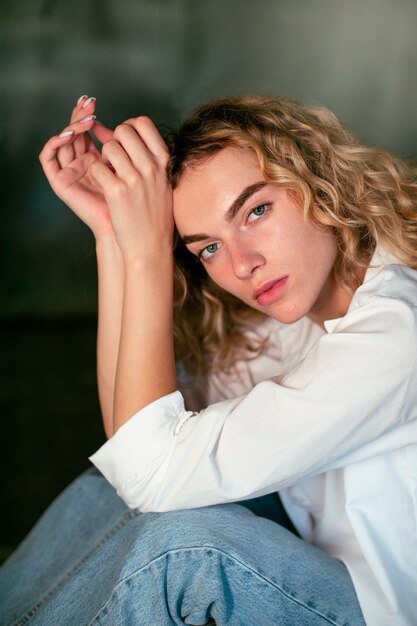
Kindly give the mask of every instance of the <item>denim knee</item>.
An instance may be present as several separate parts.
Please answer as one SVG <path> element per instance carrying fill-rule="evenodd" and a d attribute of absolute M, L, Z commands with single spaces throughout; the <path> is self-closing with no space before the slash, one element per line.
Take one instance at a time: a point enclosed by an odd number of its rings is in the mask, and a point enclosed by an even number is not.
<path fill-rule="evenodd" d="M 356 609 L 354 592 L 348 576 L 342 565 L 272 521 L 257 516 L 241 505 L 231 504 L 161 513 L 141 513 L 116 504 L 112 493 L 92 513 L 87 526 L 96 528 L 97 533 L 84 542 L 86 522 L 83 518 L 91 512 L 84 509 L 76 526 L 81 535 L 68 534 L 72 539 L 67 550 L 74 553 L 71 567 L 55 553 L 64 568 L 53 576 L 42 594 L 19 599 L 19 607 L 10 608 L 13 614 L 22 618 L 19 622 L 42 626 L 59 624 L 64 614 L 67 625 L 136 626 L 162 626 L 174 624 L 204 624 L 213 617 L 220 626 L 268 626 L 309 625 L 363 623 L 359 621 L 348 621 Z M 83 479 L 81 493 L 88 497 L 93 476 Z M 59 517 L 55 509 L 48 514 L 47 531 Z M 39 570 L 44 581 L 44 567 L 32 562 L 32 577 Z M 81 484 L 69 492 L 74 496 Z M 49 533 L 44 533 L 44 539 L 49 542 Z M 106 515 L 106 501 L 110 509 Z"/>
<path fill-rule="evenodd" d="M 349 623 L 345 616 L 357 615 L 358 620 L 351 623 L 363 624 L 351 582 L 344 566 L 273 522 L 258 517 L 242 506 L 233 504 L 164 513 L 147 513 L 132 520 L 129 538 L 123 550 L 125 555 L 118 582 L 92 623 L 104 626 L 112 624 L 158 625 L 179 624 L 206 624 L 211 617 L 219 624 L 235 625 L 280 626 L 296 625 L 321 626 L 325 623 L 337 625 Z"/>
<path fill-rule="evenodd" d="M 235 504 L 227 504 L 200 508 L 179 510 L 161 513 L 144 513 L 130 523 L 137 526 L 138 533 L 130 533 L 128 552 L 129 559 L 135 560 L 139 555 L 142 562 L 150 561 L 167 552 L 181 549 L 203 547 L 212 547 L 226 550 L 239 555 L 246 540 L 253 541 L 252 525 L 254 520 L 261 520 L 246 508 Z"/>

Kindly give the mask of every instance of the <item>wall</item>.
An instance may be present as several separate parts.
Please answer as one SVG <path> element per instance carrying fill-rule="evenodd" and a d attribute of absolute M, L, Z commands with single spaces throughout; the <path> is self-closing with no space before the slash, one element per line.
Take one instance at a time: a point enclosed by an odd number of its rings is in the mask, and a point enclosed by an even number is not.
<path fill-rule="evenodd" d="M 63 129 L 72 105 L 83 92 L 97 97 L 98 118 L 110 126 L 142 112 L 152 116 L 159 125 L 173 127 L 196 105 L 219 95 L 254 92 L 277 93 L 331 109 L 365 142 L 381 145 L 409 159 L 417 153 L 416 77 L 417 61 L 417 3 L 410 0 L 124 0 L 2 0 L 0 7 L 0 163 L 2 196 L 1 295 L 1 430 L 3 447 L 1 475 L 7 477 L 2 500 L 8 513 L 3 519 L 2 543 L 4 554 L 20 539 L 53 496 L 87 464 L 87 457 L 103 440 L 95 388 L 94 357 L 96 294 L 94 243 L 86 228 L 52 195 L 36 158 L 47 137 Z"/>

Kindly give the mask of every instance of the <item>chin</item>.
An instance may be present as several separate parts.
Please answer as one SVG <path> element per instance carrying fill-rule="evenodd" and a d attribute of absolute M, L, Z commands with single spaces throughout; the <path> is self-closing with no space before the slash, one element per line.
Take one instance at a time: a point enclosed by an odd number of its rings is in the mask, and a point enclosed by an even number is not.
<path fill-rule="evenodd" d="M 292 307 L 291 309 L 281 308 L 283 309 L 277 308 L 275 311 L 273 306 L 270 311 L 264 311 L 267 315 L 271 317 L 284 324 L 291 324 L 297 322 L 308 314 L 308 310 L 304 310 L 299 307 Z"/>

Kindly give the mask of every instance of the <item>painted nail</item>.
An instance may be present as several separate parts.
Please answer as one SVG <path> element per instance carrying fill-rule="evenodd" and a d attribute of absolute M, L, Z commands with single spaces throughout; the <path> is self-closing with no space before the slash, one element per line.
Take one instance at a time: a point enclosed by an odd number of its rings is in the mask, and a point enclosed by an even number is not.
<path fill-rule="evenodd" d="M 66 130 L 68 131 L 64 131 L 58 136 L 61 138 L 67 137 L 74 134 L 74 131 L 72 130 Z"/>
<path fill-rule="evenodd" d="M 80 120 L 79 119 L 80 123 L 86 123 L 94 119 L 95 121 L 96 117 L 95 115 L 89 115 L 87 116 L 86 116 Z"/>
<path fill-rule="evenodd" d="M 83 100 L 88 98 L 88 95 L 84 95 L 80 96 L 80 97 L 77 102 L 77 105 L 79 105 Z"/>
<path fill-rule="evenodd" d="M 95 97 L 91 97 L 87 99 L 84 103 L 82 107 L 82 108 L 86 108 L 91 102 L 96 101 L 96 99 Z"/>

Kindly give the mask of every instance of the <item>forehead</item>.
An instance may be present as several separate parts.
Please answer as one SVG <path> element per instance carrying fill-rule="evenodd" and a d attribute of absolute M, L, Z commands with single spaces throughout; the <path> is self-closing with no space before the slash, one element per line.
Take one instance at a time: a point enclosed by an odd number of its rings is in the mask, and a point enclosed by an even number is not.
<path fill-rule="evenodd" d="M 202 162 L 187 168 L 174 191 L 174 217 L 179 230 L 184 232 L 183 225 L 194 212 L 198 211 L 201 215 L 208 211 L 212 212 L 218 210 L 224 212 L 242 191 L 245 187 L 265 179 L 260 168 L 256 155 L 251 150 L 227 147 Z"/>

